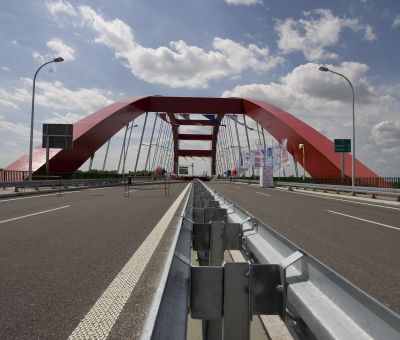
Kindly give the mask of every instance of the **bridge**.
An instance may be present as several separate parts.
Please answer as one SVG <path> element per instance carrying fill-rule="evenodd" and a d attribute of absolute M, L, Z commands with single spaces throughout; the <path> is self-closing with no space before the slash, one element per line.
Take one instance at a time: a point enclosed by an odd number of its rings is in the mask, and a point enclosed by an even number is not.
<path fill-rule="evenodd" d="M 399 192 L 389 186 L 376 191 L 356 187 L 347 195 L 345 187 L 312 187 L 306 191 L 298 184 L 265 188 L 256 182 L 213 178 L 209 182 L 172 180 L 163 177 L 129 181 L 126 175 L 119 178 L 88 181 L 67 179 L 7 182 L 0 194 L 1 303 L 0 332 L 3 338 L 80 339 L 134 338 L 149 339 L 225 339 L 358 338 L 397 339 L 400 334 L 400 273 L 397 269 L 400 235 L 400 213 Z M 162 161 L 149 151 L 142 170 L 150 169 L 149 164 L 161 165 L 174 175 L 179 173 L 179 157 L 210 157 L 212 176 L 221 173 L 234 162 L 229 143 L 229 127 L 236 122 L 227 116 L 246 115 L 277 139 L 287 138 L 288 150 L 312 177 L 338 178 L 341 172 L 341 159 L 333 150 L 333 143 L 315 130 L 291 115 L 269 104 L 254 100 L 237 98 L 184 98 L 152 96 L 125 100 L 95 112 L 74 125 L 74 148 L 70 150 L 55 149 L 50 152 L 50 172 L 67 177 L 93 156 L 96 151 L 122 129 L 128 134 L 130 125 L 138 116 L 158 112 L 157 118 L 170 136 L 171 154 L 165 153 Z M 37 148 L 34 153 L 34 174 L 45 172 L 45 150 Z M 208 126 L 213 130 L 210 135 L 180 133 L 182 125 Z M 210 150 L 180 149 L 180 141 L 209 141 Z M 28 156 L 22 156 L 5 170 L 26 175 Z M 360 177 L 378 178 L 375 173 L 358 161 L 356 168 Z M 344 175 L 351 176 L 351 162 L 348 158 Z M 297 147 L 302 143 L 308 152 L 306 159 Z M 6 188 L 11 185 L 24 189 L 16 193 Z M 195 115 L 214 115 L 205 119 Z M 154 145 L 162 145 L 161 138 Z"/>

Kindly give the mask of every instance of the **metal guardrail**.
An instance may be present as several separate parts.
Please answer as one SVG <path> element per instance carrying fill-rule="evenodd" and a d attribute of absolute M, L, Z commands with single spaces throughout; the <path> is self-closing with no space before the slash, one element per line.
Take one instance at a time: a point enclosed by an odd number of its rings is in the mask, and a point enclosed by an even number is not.
<path fill-rule="evenodd" d="M 20 189 L 24 190 L 27 188 L 34 188 L 38 189 L 41 187 L 48 187 L 59 188 L 63 187 L 66 188 L 86 186 L 98 186 L 117 185 L 121 185 L 128 182 L 128 177 L 124 178 L 109 178 L 87 179 L 64 179 L 44 180 L 22 181 L 16 181 L 0 182 L 0 188 L 15 188 L 15 192 Z M 136 185 L 160 183 L 164 183 L 162 178 L 155 180 L 150 177 L 146 178 L 132 177 L 132 181 L 130 185 Z M 174 180 L 170 183 L 178 182 Z"/>
<path fill-rule="evenodd" d="M 275 181 L 274 183 L 276 187 L 277 186 L 286 187 L 290 189 L 293 188 L 298 188 L 314 190 L 329 191 L 334 191 L 337 193 L 344 192 L 348 192 L 354 195 L 359 194 L 366 194 L 371 195 L 374 199 L 377 196 L 392 196 L 396 197 L 399 202 L 400 200 L 400 189 L 390 188 L 373 187 L 351 186 L 341 185 L 319 184 L 292 182 Z M 233 179 L 233 182 L 245 183 L 250 184 L 258 184 L 260 180 L 242 179 Z M 224 181 L 229 181 L 229 179 L 218 179 Z"/>
<path fill-rule="evenodd" d="M 368 194 L 374 197 L 378 195 L 386 195 L 395 196 L 400 202 L 400 189 L 387 188 L 369 187 L 352 186 L 332 185 L 311 184 L 299 183 L 283 182 L 277 181 L 279 182 L 275 182 L 275 185 L 284 187 L 293 188 L 299 188 L 315 190 L 321 190 L 341 192 L 349 192 L 353 194 Z"/>
<path fill-rule="evenodd" d="M 313 335 L 319 339 L 400 339 L 400 316 L 391 311 L 332 270 L 249 213 L 220 194 L 203 185 L 208 191 L 213 203 L 217 203 L 221 209 L 216 210 L 225 210 L 225 223 L 238 224 L 242 225 L 241 241 L 246 251 L 260 264 L 277 264 L 281 270 L 283 306 L 285 313 L 296 320 L 301 320 Z M 193 205 L 195 200 L 193 187 L 183 216 L 179 223 L 175 240 L 169 254 L 163 274 L 141 336 L 141 340 L 154 339 L 172 339 L 181 340 L 186 339 L 188 313 L 189 313 L 190 296 L 194 278 L 190 260 L 192 235 L 195 217 Z M 222 336 L 216 337 L 217 332 L 207 339 L 227 339 Z M 235 340 L 248 339 L 248 334 L 241 336 L 235 336 Z M 212 322 L 212 327 L 221 327 L 217 320 Z M 205 325 L 203 320 L 203 330 L 209 328 L 210 324 Z M 236 318 L 233 322 L 240 323 L 243 321 Z M 206 298 L 216 292 L 206 293 Z M 225 300 L 225 315 L 227 306 Z"/>

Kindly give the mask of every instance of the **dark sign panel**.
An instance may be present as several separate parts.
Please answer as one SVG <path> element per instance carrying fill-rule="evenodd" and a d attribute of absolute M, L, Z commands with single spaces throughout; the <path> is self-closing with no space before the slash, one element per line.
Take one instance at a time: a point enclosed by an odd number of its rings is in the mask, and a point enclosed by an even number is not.
<path fill-rule="evenodd" d="M 334 139 L 334 151 L 343 153 L 346 152 L 351 152 L 351 140 L 349 139 Z"/>
<path fill-rule="evenodd" d="M 48 147 L 49 148 L 56 148 L 71 149 L 73 146 L 73 124 L 43 124 L 43 130 L 42 147 L 44 148 Z"/>
<path fill-rule="evenodd" d="M 179 174 L 183 174 L 187 175 L 188 173 L 188 166 L 179 166 Z"/>

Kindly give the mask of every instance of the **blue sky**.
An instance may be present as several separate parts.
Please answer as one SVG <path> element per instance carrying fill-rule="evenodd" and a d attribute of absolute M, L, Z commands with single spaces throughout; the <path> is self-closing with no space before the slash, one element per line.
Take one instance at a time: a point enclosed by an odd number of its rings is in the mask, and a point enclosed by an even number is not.
<path fill-rule="evenodd" d="M 0 1 L 0 169 L 28 151 L 32 78 L 35 70 L 45 61 L 61 55 L 66 62 L 41 69 L 37 82 L 35 141 L 40 144 L 42 122 L 74 122 L 104 106 L 125 97 L 152 94 L 187 96 L 241 96 L 257 98 L 278 106 L 308 123 L 331 139 L 351 137 L 351 92 L 344 80 L 332 74 L 319 72 L 318 67 L 323 64 L 348 76 L 355 88 L 356 96 L 357 157 L 381 176 L 400 176 L 400 69 L 398 65 L 400 46 L 400 2 L 396 0 L 293 1 L 289 0 L 188 0 L 52 1 Z M 119 157 L 123 132 L 112 138 L 106 169 L 115 169 Z M 127 161 L 128 169 L 133 167 L 141 127 L 133 135 L 132 146 Z M 94 167 L 101 168 L 105 147 L 96 152 Z M 207 170 L 208 162 L 196 160 L 196 172 Z M 144 118 L 138 118 L 137 125 L 142 126 Z M 252 142 L 258 135 L 251 133 Z M 182 164 L 193 162 L 183 159 Z M 150 131 L 144 136 L 148 141 Z"/>

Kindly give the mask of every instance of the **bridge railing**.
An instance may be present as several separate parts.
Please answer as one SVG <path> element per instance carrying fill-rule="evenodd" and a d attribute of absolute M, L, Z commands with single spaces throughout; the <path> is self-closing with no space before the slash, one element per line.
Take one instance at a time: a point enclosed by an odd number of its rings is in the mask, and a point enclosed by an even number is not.
<path fill-rule="evenodd" d="M 272 300 L 259 297 L 266 292 L 275 297 L 273 303 L 279 307 L 258 314 L 276 314 L 278 309 L 283 320 L 288 317 L 305 326 L 317 339 L 400 339 L 400 317 L 351 283 L 249 213 L 219 193 L 204 186 L 204 190 L 197 193 L 193 190 L 178 225 L 177 234 L 170 250 L 166 265 L 149 314 L 142 332 L 141 339 L 186 339 L 188 313 L 198 313 L 197 317 L 203 320 L 203 338 L 211 340 L 222 339 L 227 340 L 228 329 L 241 330 L 234 339 L 246 340 L 250 338 L 249 324 L 254 304 L 259 307 L 266 303 L 270 306 Z M 199 215 L 199 201 L 204 207 L 203 215 L 216 216 L 212 211 L 206 211 L 211 203 L 219 212 L 224 211 L 224 220 L 215 224 L 210 221 L 209 228 L 210 263 L 217 252 L 218 245 L 213 240 L 213 229 L 224 224 L 224 230 L 235 224 L 241 225 L 240 239 L 244 252 L 251 257 L 251 263 L 239 264 L 236 268 L 250 268 L 250 272 L 242 273 L 232 285 L 228 282 L 234 266 L 193 267 L 190 260 L 191 244 L 195 247 L 196 233 L 196 219 Z M 252 274 L 252 269 L 279 268 L 280 280 L 272 279 L 268 276 L 257 277 Z M 214 316 L 208 321 L 201 316 L 210 314 Z M 200 264 L 205 254 L 199 252 L 198 256 Z M 254 280 L 257 281 L 255 301 L 254 296 Z M 226 291 L 233 288 L 237 295 Z M 207 223 L 199 224 L 202 231 Z M 237 299 L 232 310 L 232 299 Z M 239 288 L 244 283 L 248 289 Z M 209 301 L 203 305 L 202 298 Z M 238 301 L 248 295 L 247 300 Z M 201 279 L 201 284 L 195 280 Z"/>

